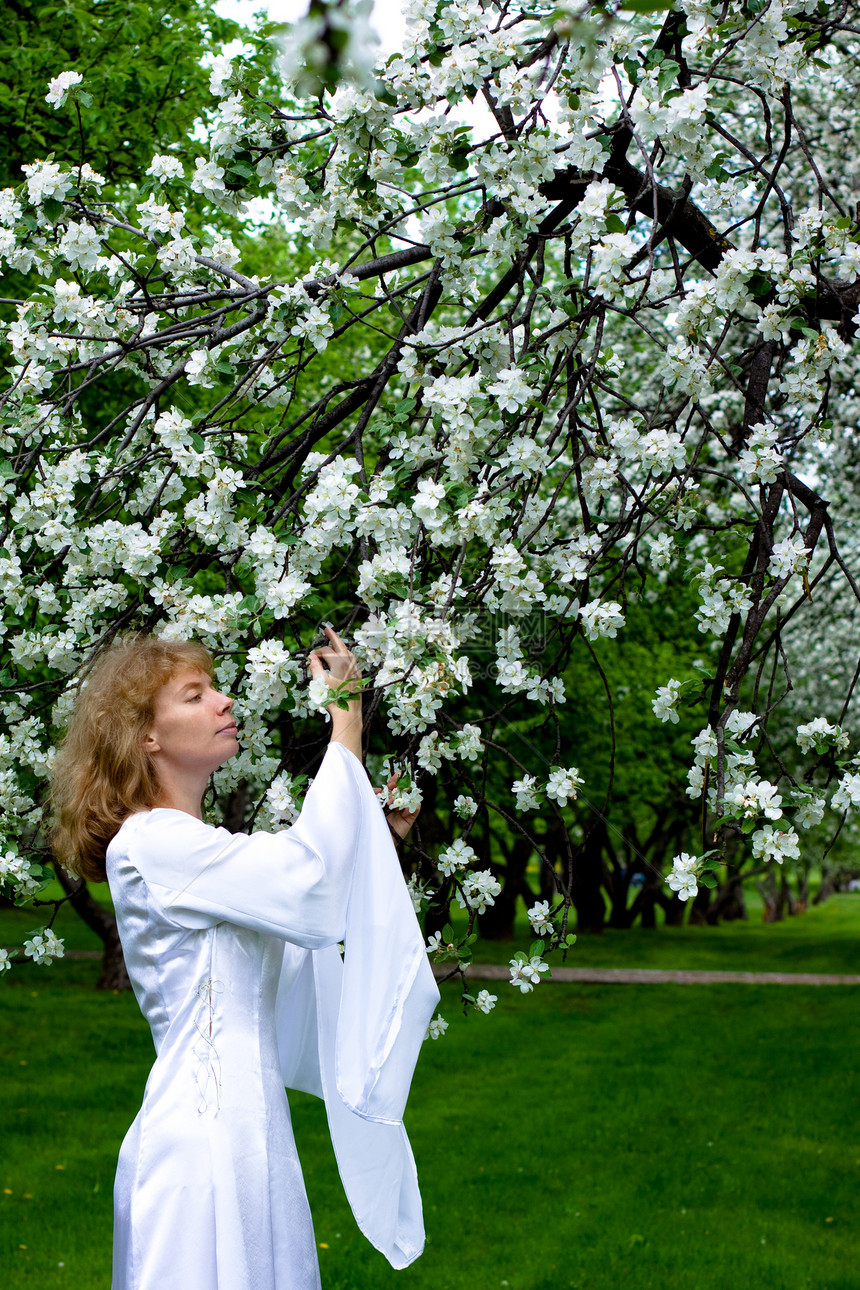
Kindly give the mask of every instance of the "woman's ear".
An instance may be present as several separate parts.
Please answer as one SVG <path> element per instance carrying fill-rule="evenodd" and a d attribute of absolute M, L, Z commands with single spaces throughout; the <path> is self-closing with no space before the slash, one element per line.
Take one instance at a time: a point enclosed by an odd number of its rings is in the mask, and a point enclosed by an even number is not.
<path fill-rule="evenodd" d="M 160 751 L 160 746 L 153 733 L 150 732 L 142 738 L 142 746 L 145 753 L 152 755 Z"/>

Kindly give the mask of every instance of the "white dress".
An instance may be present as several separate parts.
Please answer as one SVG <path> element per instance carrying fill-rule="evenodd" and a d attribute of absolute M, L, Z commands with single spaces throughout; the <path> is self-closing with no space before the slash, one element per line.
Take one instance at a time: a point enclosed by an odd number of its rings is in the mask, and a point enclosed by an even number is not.
<path fill-rule="evenodd" d="M 113 1290 L 317 1290 L 319 1274 L 312 1224 L 291 1128 L 285 1085 L 323 1096 L 340 1174 L 359 1227 L 394 1267 L 405 1267 L 421 1253 L 425 1235 L 416 1172 L 402 1118 L 414 1064 L 439 995 L 380 804 L 358 759 L 341 744 L 330 745 L 294 826 L 279 833 L 230 834 L 170 808 L 141 812 L 126 821 L 108 848 L 107 871 L 129 975 L 157 1051 L 140 1112 L 121 1146 L 115 1188 Z"/>

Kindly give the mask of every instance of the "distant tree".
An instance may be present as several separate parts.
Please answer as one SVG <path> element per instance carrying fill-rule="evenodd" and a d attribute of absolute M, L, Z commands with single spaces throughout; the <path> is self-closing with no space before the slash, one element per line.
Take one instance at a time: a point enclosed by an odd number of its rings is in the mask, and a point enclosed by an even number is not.
<path fill-rule="evenodd" d="M 0 188 L 22 183 L 21 165 L 52 156 L 57 163 L 74 164 L 82 157 L 112 184 L 138 178 L 156 152 L 186 141 L 188 132 L 209 101 L 209 73 L 201 61 L 206 54 L 215 54 L 240 31 L 236 23 L 220 17 L 208 0 L 78 0 L 4 0 L 0 36 Z M 76 118 L 46 102 L 48 82 L 66 70 L 75 70 L 86 80 L 87 109 L 76 130 Z"/>

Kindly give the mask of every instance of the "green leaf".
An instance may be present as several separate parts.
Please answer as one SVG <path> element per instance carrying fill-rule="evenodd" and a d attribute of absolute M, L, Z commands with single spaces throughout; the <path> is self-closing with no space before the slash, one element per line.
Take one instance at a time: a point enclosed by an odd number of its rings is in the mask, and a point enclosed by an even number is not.
<path fill-rule="evenodd" d="M 42 204 L 42 208 L 45 214 L 52 222 L 56 222 L 62 215 L 64 211 L 64 203 L 53 198 L 46 198 Z"/>
<path fill-rule="evenodd" d="M 626 227 L 625 223 L 616 213 L 609 213 L 606 218 L 606 228 L 608 233 L 613 234 L 626 232 Z"/>
<path fill-rule="evenodd" d="M 773 285 L 770 279 L 763 275 L 755 273 L 750 277 L 748 284 L 748 289 L 754 297 L 761 297 L 770 294 L 773 290 Z"/>
<path fill-rule="evenodd" d="M 660 90 L 664 92 L 671 88 L 677 81 L 678 76 L 680 72 L 680 67 L 674 60 L 666 59 L 661 65 L 657 75 L 658 86 Z"/>
<path fill-rule="evenodd" d="M 647 14 L 671 9 L 673 6 L 673 0 L 625 0 L 620 9 L 627 11 L 638 13 Z"/>
<path fill-rule="evenodd" d="M 380 101 L 391 107 L 398 107 L 398 98 L 386 87 L 382 83 L 377 81 L 374 85 L 374 96 Z"/>

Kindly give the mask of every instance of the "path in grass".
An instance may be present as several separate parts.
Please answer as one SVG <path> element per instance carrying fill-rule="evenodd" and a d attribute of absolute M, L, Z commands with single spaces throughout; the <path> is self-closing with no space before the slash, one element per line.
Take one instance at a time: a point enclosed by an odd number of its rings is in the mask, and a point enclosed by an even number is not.
<path fill-rule="evenodd" d="M 550 981 L 562 983 L 627 984 L 715 984 L 742 983 L 755 985 L 768 984 L 814 986 L 835 985 L 860 986 L 860 975 L 809 973 L 642 969 L 631 968 L 617 969 L 587 969 L 558 967 L 552 969 Z M 508 966 L 483 964 L 470 966 L 466 974 L 467 980 L 507 980 L 511 974 Z M 438 979 L 443 980 L 451 976 L 451 969 L 439 964 L 434 970 Z"/>
<path fill-rule="evenodd" d="M 559 983 L 626 984 L 722 984 L 728 983 L 804 985 L 860 985 L 860 975 L 811 973 L 791 973 L 728 971 L 641 969 L 585 969 L 558 967 L 553 969 L 551 981 Z M 489 964 L 471 965 L 466 975 L 470 980 L 508 980 L 510 973 L 509 966 Z M 100 951 L 68 951 L 67 958 L 75 960 L 96 960 L 101 958 Z M 434 965 L 434 972 L 439 980 L 450 979 L 451 969 L 444 965 Z"/>

